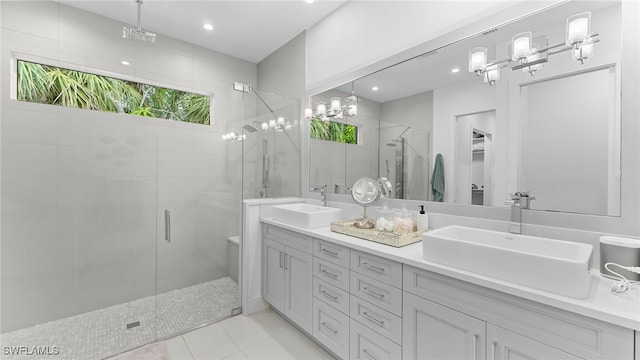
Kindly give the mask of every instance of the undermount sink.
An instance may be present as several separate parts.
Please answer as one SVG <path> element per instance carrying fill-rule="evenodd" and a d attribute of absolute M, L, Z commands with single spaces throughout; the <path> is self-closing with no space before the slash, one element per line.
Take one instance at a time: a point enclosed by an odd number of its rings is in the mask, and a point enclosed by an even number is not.
<path fill-rule="evenodd" d="M 273 206 L 272 216 L 274 220 L 299 227 L 308 228 L 313 228 L 329 226 L 331 222 L 341 220 L 341 209 L 302 203 L 298 203 L 294 204 L 277 205 Z"/>
<path fill-rule="evenodd" d="M 588 295 L 591 279 L 589 273 L 589 262 L 593 249 L 592 245 L 558 240 L 457 226 L 448 226 L 423 234 L 423 258 L 430 261 L 529 287 L 575 298 L 585 299 Z"/>

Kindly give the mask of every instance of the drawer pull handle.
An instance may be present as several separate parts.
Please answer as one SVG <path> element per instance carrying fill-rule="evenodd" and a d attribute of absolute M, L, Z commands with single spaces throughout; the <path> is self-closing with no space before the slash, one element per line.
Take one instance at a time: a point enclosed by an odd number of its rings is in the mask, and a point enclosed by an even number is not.
<path fill-rule="evenodd" d="M 338 275 L 327 271 L 326 269 L 322 269 L 321 272 L 334 279 L 335 280 L 339 279 L 338 278 Z"/>
<path fill-rule="evenodd" d="M 476 360 L 478 359 L 478 340 L 479 336 L 478 334 L 474 334 L 473 352 L 473 359 Z"/>
<path fill-rule="evenodd" d="M 322 326 L 326 328 L 333 333 L 335 334 L 339 333 L 337 332 L 339 331 L 334 329 L 328 325 L 327 324 L 326 322 L 322 322 Z"/>
<path fill-rule="evenodd" d="M 324 290 L 322 290 L 321 293 L 326 297 L 334 301 L 335 302 L 337 302 L 338 298 L 339 297 L 330 294 Z"/>
<path fill-rule="evenodd" d="M 385 272 L 385 268 L 373 265 L 366 262 L 362 264 L 364 266 L 379 273 L 383 273 Z"/>
<path fill-rule="evenodd" d="M 367 357 L 371 358 L 369 359 L 377 360 L 377 358 L 370 354 L 367 350 L 368 349 L 364 349 L 363 352 L 366 356 L 367 354 Z"/>
<path fill-rule="evenodd" d="M 290 269 L 289 268 L 287 264 L 288 261 L 287 261 L 290 256 L 289 254 L 285 252 L 284 255 L 284 269 L 286 270 Z"/>
<path fill-rule="evenodd" d="M 281 269 L 282 267 L 283 269 L 283 257 L 284 253 L 282 252 L 281 251 L 279 255 L 280 257 L 280 265 L 279 263 Z"/>
<path fill-rule="evenodd" d="M 374 297 L 378 298 L 382 300 L 384 298 L 384 294 L 381 294 L 369 289 L 368 287 L 363 287 L 363 291 L 367 294 Z"/>
<path fill-rule="evenodd" d="M 379 320 L 374 317 L 370 315 L 365 311 L 361 313 L 365 318 L 379 325 L 380 326 L 384 326 L 384 322 L 383 320 Z"/>
<path fill-rule="evenodd" d="M 321 251 L 322 252 L 330 256 L 337 258 L 339 254 L 338 252 L 334 252 L 326 249 L 327 248 L 322 248 Z"/>

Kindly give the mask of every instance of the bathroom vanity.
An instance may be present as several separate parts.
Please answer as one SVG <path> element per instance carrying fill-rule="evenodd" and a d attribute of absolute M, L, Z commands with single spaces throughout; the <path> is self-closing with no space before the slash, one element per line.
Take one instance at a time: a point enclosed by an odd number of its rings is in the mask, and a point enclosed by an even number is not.
<path fill-rule="evenodd" d="M 639 359 L 638 354 L 634 354 L 640 328 L 640 294 L 637 288 L 624 296 L 615 296 L 608 293 L 609 280 L 594 276 L 587 299 L 579 299 L 558 295 L 427 261 L 422 258 L 422 243 L 395 248 L 331 232 L 329 227 L 306 229 L 262 218 L 262 297 L 280 313 L 337 356 L 344 359 L 434 359 L 445 358 L 468 359 Z"/>

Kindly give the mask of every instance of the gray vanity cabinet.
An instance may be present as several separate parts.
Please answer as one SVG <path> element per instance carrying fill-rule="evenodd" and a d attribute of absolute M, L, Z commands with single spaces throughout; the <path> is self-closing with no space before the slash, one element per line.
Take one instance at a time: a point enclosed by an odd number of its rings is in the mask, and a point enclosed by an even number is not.
<path fill-rule="evenodd" d="M 486 322 L 460 312 L 405 292 L 403 298 L 404 337 L 403 342 L 403 359 L 440 359 L 481 360 L 485 358 Z"/>
<path fill-rule="evenodd" d="M 310 333 L 312 329 L 312 281 L 313 259 L 311 254 L 312 248 L 312 239 L 283 229 L 266 226 L 263 229 L 263 239 L 262 290 L 263 298 L 276 309 L 282 313 L 304 330 Z"/>

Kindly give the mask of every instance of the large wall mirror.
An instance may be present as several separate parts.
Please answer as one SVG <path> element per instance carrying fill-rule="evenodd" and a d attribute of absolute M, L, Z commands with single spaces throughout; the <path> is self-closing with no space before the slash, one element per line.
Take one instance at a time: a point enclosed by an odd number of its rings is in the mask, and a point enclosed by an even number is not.
<path fill-rule="evenodd" d="M 310 142 L 310 184 L 327 184 L 334 193 L 345 193 L 357 178 L 386 176 L 394 185 L 393 197 L 481 206 L 505 206 L 504 201 L 515 191 L 529 191 L 537 199 L 531 202 L 531 209 L 587 214 L 620 216 L 621 130 L 620 124 L 622 17 L 624 3 L 616 1 L 574 1 L 560 4 L 541 12 L 419 56 L 312 97 L 312 138 Z M 329 109 L 337 98 L 344 110 L 324 116 L 317 112 L 319 103 Z M 335 133 L 318 136 L 317 131 L 335 127 Z M 357 111 L 347 112 L 347 108 L 357 99 Z M 339 131 L 350 133 L 347 140 Z"/>

